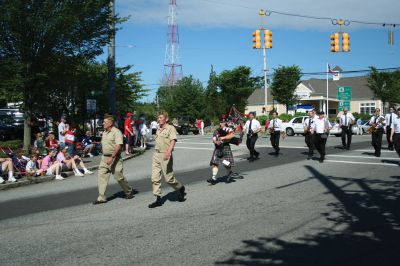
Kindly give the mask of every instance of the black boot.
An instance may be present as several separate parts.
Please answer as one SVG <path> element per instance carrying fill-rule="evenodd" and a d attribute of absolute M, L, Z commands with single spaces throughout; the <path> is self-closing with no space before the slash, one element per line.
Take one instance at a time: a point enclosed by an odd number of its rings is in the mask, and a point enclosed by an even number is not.
<path fill-rule="evenodd" d="M 185 201 L 185 195 L 186 195 L 185 191 L 185 187 L 183 186 L 177 191 L 178 193 L 178 201 L 181 202 Z"/>
<path fill-rule="evenodd" d="M 147 206 L 150 208 L 154 208 L 162 206 L 162 204 L 161 197 L 159 196 L 157 196 L 155 201 Z"/>

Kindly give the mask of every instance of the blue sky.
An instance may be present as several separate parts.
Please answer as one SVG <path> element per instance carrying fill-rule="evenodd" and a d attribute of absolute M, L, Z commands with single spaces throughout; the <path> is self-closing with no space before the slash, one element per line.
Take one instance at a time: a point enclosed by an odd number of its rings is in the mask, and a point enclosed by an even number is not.
<path fill-rule="evenodd" d="M 180 38 L 180 55 L 184 75 L 191 75 L 206 83 L 212 64 L 217 72 L 243 65 L 251 67 L 254 75 L 262 75 L 263 62 L 261 50 L 252 50 L 251 34 L 260 24 L 258 13 L 259 9 L 271 10 L 316 16 L 388 23 L 400 23 L 400 1 L 390 0 L 375 1 L 371 0 L 338 0 L 334 1 L 316 0 L 267 1 L 253 0 L 242 1 L 236 0 L 177 0 L 177 7 Z M 372 65 L 379 68 L 400 67 L 400 27 L 395 28 L 395 46 L 388 46 L 387 34 L 389 28 L 375 25 L 363 25 L 352 23 L 343 30 L 350 33 L 351 53 L 331 53 L 329 35 L 339 29 L 329 21 L 311 20 L 273 14 L 264 20 L 267 28 L 272 30 L 274 48 L 267 51 L 268 67 L 270 71 L 281 65 L 299 65 L 304 72 L 315 72 L 324 71 L 327 62 L 333 67 L 338 65 L 344 70 L 353 70 L 366 69 Z M 122 66 L 129 64 L 134 65 L 133 71 L 141 71 L 143 82 L 150 91 L 150 95 L 142 100 L 152 101 L 163 75 L 167 27 L 168 0 L 115 0 L 117 13 L 123 16 L 130 16 L 130 20 L 121 25 L 122 29 L 117 33 L 116 46 L 116 55 L 117 65 Z"/>

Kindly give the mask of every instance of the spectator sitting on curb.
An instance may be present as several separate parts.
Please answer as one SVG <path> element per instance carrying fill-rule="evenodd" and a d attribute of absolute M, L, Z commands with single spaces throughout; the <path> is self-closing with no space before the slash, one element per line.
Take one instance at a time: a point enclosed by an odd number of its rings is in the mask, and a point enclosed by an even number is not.
<path fill-rule="evenodd" d="M 28 162 L 26 166 L 26 171 L 30 176 L 34 176 L 36 177 L 41 175 L 41 174 L 45 172 L 43 170 L 38 168 L 38 156 L 35 154 L 33 154 Z"/>
<path fill-rule="evenodd" d="M 55 179 L 58 180 L 64 180 L 64 179 L 60 174 L 61 170 L 61 166 L 59 162 L 55 160 L 56 152 L 56 150 L 54 149 L 50 149 L 48 155 L 45 157 L 43 159 L 41 163 L 41 169 L 46 172 L 46 175 L 50 176 L 55 174 Z"/>
<path fill-rule="evenodd" d="M 2 174 L 8 171 L 8 181 L 11 182 L 15 182 L 17 181 L 14 176 L 13 173 L 13 167 L 14 167 L 11 159 L 9 158 L 0 158 L 0 184 L 6 183 L 4 182 L 6 181 L 2 178 Z"/>
<path fill-rule="evenodd" d="M 89 131 L 88 130 L 83 138 L 82 142 L 84 149 L 84 153 L 82 153 L 86 156 L 87 155 L 90 157 L 94 157 L 93 152 L 96 152 L 96 148 L 97 142 L 93 142 L 92 139 L 91 132 Z"/>
<path fill-rule="evenodd" d="M 75 176 L 84 176 L 84 174 L 89 174 L 93 174 L 93 172 L 88 170 L 81 159 L 78 155 L 76 155 L 72 157 L 67 153 L 67 147 L 66 147 L 60 151 L 57 155 L 57 161 L 61 164 L 62 170 L 62 171 L 66 171 L 73 170 Z M 79 166 L 83 169 L 84 173 L 83 175 L 81 171 L 77 168 L 77 164 L 78 162 Z"/>

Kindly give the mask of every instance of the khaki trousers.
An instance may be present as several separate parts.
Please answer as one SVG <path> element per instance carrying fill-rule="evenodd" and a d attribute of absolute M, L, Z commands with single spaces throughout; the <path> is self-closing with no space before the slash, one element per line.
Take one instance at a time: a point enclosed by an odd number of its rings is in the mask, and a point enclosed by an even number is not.
<path fill-rule="evenodd" d="M 109 179 L 111 173 L 119 184 L 125 193 L 128 194 L 132 193 L 132 189 L 123 175 L 123 163 L 121 157 L 115 159 L 111 166 L 107 165 L 106 161 L 108 157 L 102 156 L 98 171 L 98 183 L 99 193 L 98 200 L 102 201 L 106 201 L 107 199 L 105 194 Z"/>
<path fill-rule="evenodd" d="M 172 154 L 169 160 L 163 160 L 164 153 L 155 152 L 153 156 L 152 167 L 152 175 L 151 177 L 153 193 L 156 196 L 161 196 L 161 174 L 164 176 L 165 180 L 170 186 L 176 190 L 178 190 L 183 186 L 175 177 L 173 173 L 173 159 Z"/>

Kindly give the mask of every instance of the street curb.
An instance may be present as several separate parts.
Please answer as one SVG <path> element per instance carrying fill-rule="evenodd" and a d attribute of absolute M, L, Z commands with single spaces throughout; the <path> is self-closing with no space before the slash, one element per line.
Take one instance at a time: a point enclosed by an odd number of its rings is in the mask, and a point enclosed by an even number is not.
<path fill-rule="evenodd" d="M 0 184 L 0 191 L 6 190 L 19 187 L 42 183 L 51 181 L 55 179 L 55 176 L 41 176 L 39 177 L 34 177 L 33 176 L 31 180 L 26 180 L 14 182 L 12 183 L 8 183 L 8 181 L 4 184 Z M 146 150 L 138 150 L 134 152 L 136 153 L 122 158 L 123 161 L 125 161 L 141 155 L 146 152 L 144 151 Z M 71 171 L 67 172 L 63 172 L 62 175 L 68 177 L 73 175 L 75 174 Z M 95 166 L 88 167 L 88 170 L 93 171 L 98 169 L 99 165 L 95 165 Z"/>

